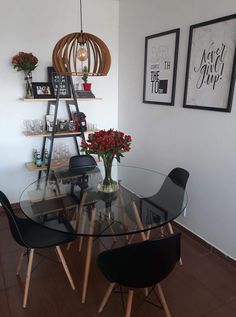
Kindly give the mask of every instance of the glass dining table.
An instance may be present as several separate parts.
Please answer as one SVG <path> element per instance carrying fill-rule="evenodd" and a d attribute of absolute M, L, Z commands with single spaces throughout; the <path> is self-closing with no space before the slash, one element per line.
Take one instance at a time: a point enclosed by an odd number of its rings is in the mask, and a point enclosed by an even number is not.
<path fill-rule="evenodd" d="M 26 217 L 39 224 L 53 230 L 58 230 L 64 232 L 72 232 L 77 235 L 83 237 L 88 236 L 88 241 L 82 295 L 82 302 L 85 302 L 87 290 L 90 266 L 94 237 L 102 237 L 109 236 L 114 238 L 118 236 L 127 235 L 131 236 L 137 233 L 141 235 L 142 240 L 146 240 L 153 229 L 164 226 L 176 218 L 185 210 L 187 203 L 187 194 L 185 190 L 174 182 L 167 176 L 156 171 L 144 168 L 116 165 L 112 166 L 112 179 L 118 183 L 113 192 L 105 192 L 101 191 L 104 174 L 104 166 L 89 166 L 71 171 L 66 171 L 60 170 L 48 177 L 43 177 L 37 180 L 24 189 L 20 198 L 20 205 L 22 210 Z"/>

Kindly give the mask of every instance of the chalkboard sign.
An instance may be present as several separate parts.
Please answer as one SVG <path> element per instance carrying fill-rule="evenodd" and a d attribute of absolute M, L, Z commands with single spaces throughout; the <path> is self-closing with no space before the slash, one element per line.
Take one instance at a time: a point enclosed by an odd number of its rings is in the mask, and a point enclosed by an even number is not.
<path fill-rule="evenodd" d="M 53 67 L 48 67 L 48 81 L 52 83 L 54 90 L 54 95 L 57 96 L 57 94 L 59 83 L 60 75 L 57 73 L 55 71 Z M 69 85 L 67 76 L 65 76 L 61 75 L 60 92 L 60 98 L 71 98 L 71 93 Z"/>

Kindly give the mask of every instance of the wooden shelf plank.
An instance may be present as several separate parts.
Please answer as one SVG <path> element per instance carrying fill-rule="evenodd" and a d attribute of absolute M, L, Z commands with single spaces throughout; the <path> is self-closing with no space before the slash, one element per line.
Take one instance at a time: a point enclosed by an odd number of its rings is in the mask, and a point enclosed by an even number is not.
<path fill-rule="evenodd" d="M 41 132 L 32 133 L 24 131 L 23 134 L 27 137 L 51 137 L 52 133 L 50 132 L 45 131 Z M 54 136 L 56 137 L 71 136 L 76 136 L 76 135 L 80 136 L 81 134 L 81 132 L 69 132 L 65 131 L 67 132 L 56 132 Z"/>
<path fill-rule="evenodd" d="M 56 99 L 54 98 L 40 98 L 42 99 L 38 98 L 39 99 L 33 98 L 21 98 L 19 99 L 25 102 L 35 102 L 52 101 L 56 101 Z M 77 100 L 82 101 L 89 101 L 98 100 L 102 100 L 102 98 L 101 97 L 97 97 L 95 98 L 77 98 Z M 67 100 L 71 101 L 75 100 L 72 98 L 61 98 L 58 100 L 62 101 L 60 100 L 64 101 Z"/>
<path fill-rule="evenodd" d="M 52 160 L 51 163 L 50 169 L 53 170 L 57 169 L 64 168 L 68 167 L 69 163 L 69 161 L 58 161 Z M 47 169 L 47 165 L 46 167 L 43 163 L 41 167 L 37 167 L 33 162 L 28 162 L 24 164 L 29 171 L 46 171 Z"/>
<path fill-rule="evenodd" d="M 49 137 L 51 136 L 51 132 L 47 132 L 47 131 L 32 133 L 24 131 L 23 130 L 23 134 L 27 137 Z M 81 134 L 81 133 L 77 131 L 78 132 L 71 132 L 65 131 L 67 132 L 57 132 L 55 133 L 55 137 L 72 136 L 76 136 L 76 135 L 80 136 Z M 85 135 L 86 134 L 94 133 L 95 131 L 84 131 Z M 95 130 L 97 131 L 99 130 Z"/>

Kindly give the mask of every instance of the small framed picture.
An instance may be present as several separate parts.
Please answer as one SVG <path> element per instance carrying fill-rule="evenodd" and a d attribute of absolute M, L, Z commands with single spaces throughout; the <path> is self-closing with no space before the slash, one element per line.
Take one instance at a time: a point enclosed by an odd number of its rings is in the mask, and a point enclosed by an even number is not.
<path fill-rule="evenodd" d="M 71 93 L 67 76 L 65 76 L 61 75 L 61 82 L 60 79 L 60 75 L 57 73 L 55 71 L 53 67 L 49 67 L 47 68 L 48 72 L 48 81 L 52 83 L 54 91 L 54 95 L 57 96 L 58 87 L 59 85 L 59 80 L 60 82 L 60 93 L 59 97 L 62 98 L 71 98 Z"/>
<path fill-rule="evenodd" d="M 37 99 L 42 99 L 55 98 L 54 92 L 53 88 L 52 83 L 46 82 L 33 82 L 32 85 L 34 98 Z"/>

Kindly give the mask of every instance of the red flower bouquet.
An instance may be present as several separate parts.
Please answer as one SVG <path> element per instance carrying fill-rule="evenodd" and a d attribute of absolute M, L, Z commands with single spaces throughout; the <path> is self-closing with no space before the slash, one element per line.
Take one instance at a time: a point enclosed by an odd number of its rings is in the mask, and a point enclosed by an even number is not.
<path fill-rule="evenodd" d="M 26 89 L 25 94 L 25 98 L 33 98 L 32 81 L 32 74 L 31 72 L 37 67 L 38 59 L 37 57 L 36 57 L 31 53 L 20 52 L 12 58 L 12 62 L 13 68 L 17 70 L 18 71 L 24 71 L 26 84 L 25 87 Z"/>
<path fill-rule="evenodd" d="M 126 135 L 122 132 L 111 129 L 107 131 L 103 130 L 88 135 L 88 141 L 83 140 L 81 144 L 82 150 L 89 154 L 96 154 L 103 159 L 105 170 L 105 178 L 103 182 L 102 191 L 107 192 L 113 192 L 115 187 L 117 187 L 117 183 L 112 180 L 111 175 L 111 171 L 113 159 L 116 158 L 119 163 L 122 156 L 123 158 L 123 152 L 129 152 L 132 140 L 130 135 Z"/>
<path fill-rule="evenodd" d="M 13 68 L 17 70 L 17 71 L 21 71 L 30 72 L 34 70 L 37 66 L 38 60 L 38 58 L 36 57 L 31 53 L 20 52 L 12 58 L 12 62 Z"/>

